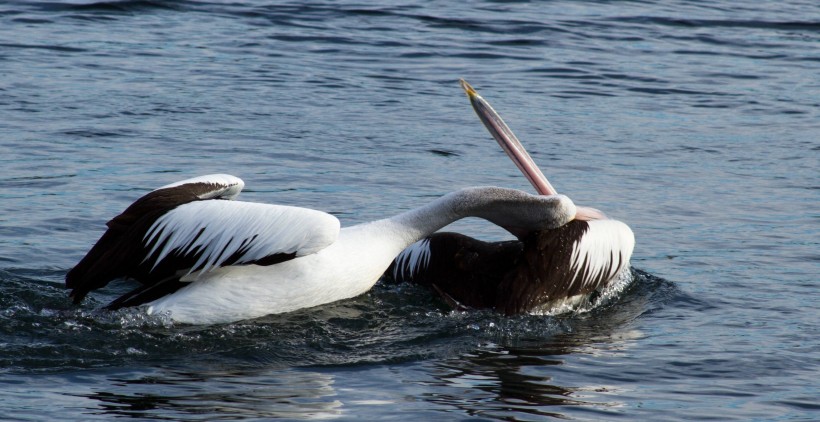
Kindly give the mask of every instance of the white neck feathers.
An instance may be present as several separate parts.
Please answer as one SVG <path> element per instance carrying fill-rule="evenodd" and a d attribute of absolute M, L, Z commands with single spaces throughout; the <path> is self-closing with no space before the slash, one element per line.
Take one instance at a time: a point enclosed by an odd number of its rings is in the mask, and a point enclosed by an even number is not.
<path fill-rule="evenodd" d="M 442 197 L 426 205 L 382 221 L 393 227 L 396 232 L 406 242 L 405 247 L 431 234 L 449 224 L 466 217 L 475 217 L 482 218 L 507 229 L 524 231 L 549 229 L 558 227 L 572 220 L 576 213 L 576 207 L 568 197 L 561 195 L 532 195 L 519 190 L 495 187 L 472 187 L 458 190 Z"/>

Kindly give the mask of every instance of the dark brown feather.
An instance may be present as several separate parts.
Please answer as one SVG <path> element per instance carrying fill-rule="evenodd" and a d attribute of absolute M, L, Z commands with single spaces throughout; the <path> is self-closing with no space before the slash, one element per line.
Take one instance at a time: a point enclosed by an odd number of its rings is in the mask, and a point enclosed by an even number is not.
<path fill-rule="evenodd" d="M 522 254 L 524 246 L 522 242 L 516 241 L 494 242 L 485 242 L 457 233 L 437 233 L 429 237 L 430 261 L 426 267 L 410 276 L 410 272 L 399 272 L 396 277 L 397 282 L 409 282 L 425 286 L 437 292 L 447 301 L 455 300 L 462 306 L 473 308 L 493 308 L 499 281 L 516 266 Z M 392 274 L 396 264 L 395 260 L 386 273 Z"/>
<path fill-rule="evenodd" d="M 582 288 L 582 274 L 575 275 L 571 267 L 571 260 L 575 242 L 588 230 L 589 224 L 583 221 L 574 220 L 569 223 L 556 229 L 533 232 L 524 241 L 524 251 L 519 264 L 501 280 L 498 286 L 497 300 L 494 307 L 497 311 L 510 315 L 528 311 L 555 300 L 592 292 L 595 288 Z"/>
<path fill-rule="evenodd" d="M 454 308 L 464 307 L 495 310 L 508 315 L 527 312 L 554 301 L 582 294 L 588 294 L 600 288 L 609 278 L 610 271 L 604 271 L 595 280 L 590 280 L 584 261 L 577 275 L 572 267 L 572 255 L 576 242 L 589 230 L 589 224 L 584 221 L 574 220 L 558 228 L 528 233 L 521 241 L 485 242 L 455 233 L 438 233 L 429 237 L 430 259 L 427 266 L 414 272 L 395 271 L 396 260 L 387 271 L 389 275 L 395 274 L 396 281 L 413 283 L 429 287 Z M 621 263 L 621 256 L 610 259 L 610 270 Z"/>

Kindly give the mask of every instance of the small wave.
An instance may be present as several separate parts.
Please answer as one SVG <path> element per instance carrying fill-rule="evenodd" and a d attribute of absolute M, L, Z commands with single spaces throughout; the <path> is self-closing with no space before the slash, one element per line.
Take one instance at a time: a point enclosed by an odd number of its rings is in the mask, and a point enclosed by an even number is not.
<path fill-rule="evenodd" d="M 0 43 L 0 47 L 10 48 L 25 49 L 38 49 L 55 51 L 60 52 L 78 53 L 79 52 L 87 52 L 88 50 L 81 48 L 56 45 L 25 44 L 7 43 Z"/>
<path fill-rule="evenodd" d="M 181 5 L 188 3 L 187 1 L 167 1 L 145 0 L 125 0 L 121 1 L 92 1 L 80 3 L 52 2 L 38 2 L 32 5 L 43 11 L 52 12 L 80 11 L 119 12 L 132 12 L 156 9 L 179 10 Z"/>
<path fill-rule="evenodd" d="M 820 30 L 820 21 L 782 21 L 748 20 L 698 19 L 677 18 L 654 16 L 633 16 L 631 17 L 620 17 L 610 18 L 611 21 L 678 27 L 693 28 L 706 28 L 710 27 L 729 28 L 772 29 L 779 30 L 816 31 Z"/>
<path fill-rule="evenodd" d="M 428 151 L 436 155 L 437 155 L 445 157 L 460 156 L 460 154 L 456 152 L 447 150 L 437 149 L 432 149 L 428 150 Z"/>

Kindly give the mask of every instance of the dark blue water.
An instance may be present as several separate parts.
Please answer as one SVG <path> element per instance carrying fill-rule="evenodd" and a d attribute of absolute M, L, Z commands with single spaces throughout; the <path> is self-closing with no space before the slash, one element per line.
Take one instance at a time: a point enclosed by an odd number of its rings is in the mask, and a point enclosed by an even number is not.
<path fill-rule="evenodd" d="M 815 1 L 677 1 L 423 2 L 380 5 L 342 2 L 276 3 L 249 0 L 229 2 L 167 1 L 8 1 L 0 4 L 0 419 L 83 420 L 122 417 L 179 420 L 310 418 L 441 420 L 466 419 L 816 420 L 820 418 L 820 285 L 820 8 Z M 62 288 L 63 277 L 103 232 L 105 222 L 146 191 L 186 177 L 222 171 L 246 180 L 245 200 L 299 205 L 331 211 L 347 225 L 395 214 L 461 186 L 494 185 L 531 189 L 478 123 L 456 80 L 466 78 L 503 114 L 558 190 L 630 224 L 637 236 L 632 285 L 611 303 L 580 315 L 505 317 L 485 312 L 450 312 L 426 291 L 410 286 L 379 285 L 363 296 L 313 309 L 221 326 L 184 326 L 133 311 L 101 312 L 97 308 L 130 287 L 123 283 L 110 286 L 75 308 Z M 468 220 L 453 229 L 487 239 L 502 239 L 505 233 L 480 220 Z"/>

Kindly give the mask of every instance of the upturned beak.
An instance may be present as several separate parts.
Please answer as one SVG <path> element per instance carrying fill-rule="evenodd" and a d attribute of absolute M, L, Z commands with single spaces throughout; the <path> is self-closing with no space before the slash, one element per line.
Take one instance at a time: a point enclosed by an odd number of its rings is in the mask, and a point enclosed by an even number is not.
<path fill-rule="evenodd" d="M 553 195 L 557 193 L 527 152 L 521 143 L 500 116 L 485 99 L 480 96 L 465 80 L 460 79 L 460 84 L 467 94 L 474 110 L 484 125 L 493 137 L 534 187 L 540 195 Z M 579 206 L 575 218 L 579 220 L 598 220 L 608 218 L 600 211 L 593 208 Z"/>
<path fill-rule="evenodd" d="M 467 94 L 474 110 L 484 125 L 493 137 L 533 186 L 540 195 L 553 195 L 558 193 L 540 170 L 513 132 L 487 101 L 483 98 L 464 80 L 460 79 L 461 86 Z"/>

